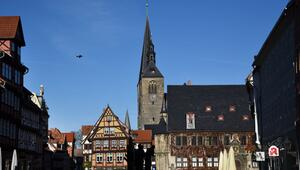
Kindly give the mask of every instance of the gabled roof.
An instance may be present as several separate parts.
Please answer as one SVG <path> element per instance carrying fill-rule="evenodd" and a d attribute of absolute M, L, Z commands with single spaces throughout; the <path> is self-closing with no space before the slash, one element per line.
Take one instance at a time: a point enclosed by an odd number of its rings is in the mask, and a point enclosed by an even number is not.
<path fill-rule="evenodd" d="M 51 128 L 48 130 L 49 140 L 48 139 L 49 143 L 55 143 L 64 144 L 65 140 L 65 135 L 62 133 L 61 132 L 59 129 L 55 128 Z"/>
<path fill-rule="evenodd" d="M 86 140 L 88 140 L 94 136 L 96 134 L 99 127 L 99 125 L 106 113 L 111 113 L 113 117 L 115 117 L 118 122 L 119 123 L 121 127 L 121 131 L 128 137 L 129 137 L 129 135 L 126 131 L 126 129 L 128 129 L 126 125 L 117 117 L 119 116 L 116 116 L 112 110 L 108 105 L 104 110 L 100 117 L 99 118 L 94 125 L 92 129 L 87 136 L 87 137 L 84 138 L 81 142 L 81 144 L 84 144 Z"/>
<path fill-rule="evenodd" d="M 173 85 L 168 87 L 168 130 L 169 132 L 176 131 L 220 131 L 225 132 L 229 131 L 231 132 L 235 131 L 239 132 L 250 131 L 254 131 L 254 122 L 251 116 L 248 105 L 248 94 L 244 85 L 190 85 L 192 86 L 182 85 L 179 86 Z M 186 129 L 186 113 L 195 113 L 195 129 Z M 235 106 L 235 111 L 229 111 L 229 106 Z M 223 121 L 217 120 L 220 115 L 225 116 Z M 243 120 L 243 115 L 248 115 L 249 120 Z M 210 111 L 204 110 L 208 106 L 212 107 Z"/>
<path fill-rule="evenodd" d="M 12 39 L 17 41 L 21 46 L 25 46 L 25 42 L 23 34 L 22 26 L 20 17 L 18 16 L 0 16 L 0 39 L 4 39 L 4 40 L 8 39 Z"/>
<path fill-rule="evenodd" d="M 68 142 L 75 142 L 75 133 L 73 132 L 70 132 L 66 133 L 62 133 L 65 135 L 67 143 Z"/>

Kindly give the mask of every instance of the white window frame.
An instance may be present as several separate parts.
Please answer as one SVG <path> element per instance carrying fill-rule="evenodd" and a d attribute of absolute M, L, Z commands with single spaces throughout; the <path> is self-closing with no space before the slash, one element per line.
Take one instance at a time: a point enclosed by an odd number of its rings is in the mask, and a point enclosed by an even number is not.
<path fill-rule="evenodd" d="M 123 162 L 124 158 L 124 154 L 122 153 L 117 153 L 116 156 L 116 161 L 119 162 Z"/>
<path fill-rule="evenodd" d="M 103 162 L 103 154 L 101 153 L 97 153 L 96 156 L 96 161 L 97 163 L 102 162 Z M 89 159 L 89 158 L 88 157 L 88 159 Z"/>
<path fill-rule="evenodd" d="M 120 140 L 119 142 L 119 146 L 125 148 L 126 146 L 126 141 L 124 140 Z"/>
<path fill-rule="evenodd" d="M 181 166 L 182 168 L 182 158 L 180 157 L 176 157 L 176 167 L 180 168 Z"/>
<path fill-rule="evenodd" d="M 201 158 L 198 158 L 198 167 L 204 167 L 204 164 L 203 157 L 199 157 Z"/>
<path fill-rule="evenodd" d="M 106 162 L 110 162 L 109 163 L 113 162 L 113 154 L 111 153 L 107 153 L 106 156 Z"/>
<path fill-rule="evenodd" d="M 207 167 L 213 167 L 213 157 L 207 157 Z"/>
<path fill-rule="evenodd" d="M 219 165 L 219 161 L 218 157 L 214 157 L 213 160 L 213 165 L 214 167 L 218 167 Z"/>
<path fill-rule="evenodd" d="M 197 161 L 197 157 L 192 157 L 192 167 L 197 167 L 198 166 Z"/>

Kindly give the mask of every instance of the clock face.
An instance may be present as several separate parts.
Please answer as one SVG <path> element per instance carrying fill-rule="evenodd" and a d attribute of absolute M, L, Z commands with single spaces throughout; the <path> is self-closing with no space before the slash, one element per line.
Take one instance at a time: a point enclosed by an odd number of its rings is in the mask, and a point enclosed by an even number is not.
<path fill-rule="evenodd" d="M 156 100 L 156 94 L 150 94 L 150 96 L 149 97 L 152 102 Z"/>

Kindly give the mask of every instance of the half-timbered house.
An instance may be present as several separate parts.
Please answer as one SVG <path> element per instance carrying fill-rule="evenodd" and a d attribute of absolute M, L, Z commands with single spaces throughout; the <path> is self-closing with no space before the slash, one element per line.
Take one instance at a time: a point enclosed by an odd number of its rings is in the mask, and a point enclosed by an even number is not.
<path fill-rule="evenodd" d="M 107 106 L 102 114 L 95 124 L 90 132 L 85 139 L 92 143 L 92 169 L 99 169 L 99 170 L 112 168 L 117 169 L 127 169 L 127 163 L 124 158 L 127 151 L 127 145 L 129 137 L 129 130 L 127 126 L 122 122 L 119 119 L 113 112 L 109 106 Z M 86 143 L 83 140 L 82 143 Z"/>

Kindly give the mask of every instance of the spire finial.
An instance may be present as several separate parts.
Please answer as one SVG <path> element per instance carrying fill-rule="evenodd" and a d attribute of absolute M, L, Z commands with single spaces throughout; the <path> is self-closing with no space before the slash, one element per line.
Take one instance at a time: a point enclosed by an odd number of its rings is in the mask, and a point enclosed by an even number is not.
<path fill-rule="evenodd" d="M 149 5 L 148 0 L 146 0 L 146 15 L 148 18 L 148 7 Z"/>

